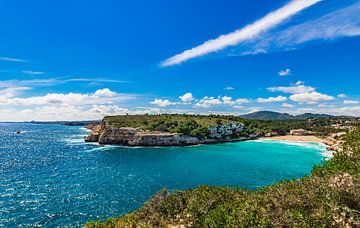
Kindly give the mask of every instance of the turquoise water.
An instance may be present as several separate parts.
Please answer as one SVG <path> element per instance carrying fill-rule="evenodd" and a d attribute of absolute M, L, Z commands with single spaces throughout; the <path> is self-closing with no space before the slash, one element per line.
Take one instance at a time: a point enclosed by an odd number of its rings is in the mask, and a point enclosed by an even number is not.
<path fill-rule="evenodd" d="M 0 227 L 35 226 L 80 226 L 89 220 L 102 219 L 123 214 L 139 207 L 152 195 L 164 187 L 174 190 L 191 188 L 199 185 L 236 186 L 251 189 L 275 183 L 281 180 L 301 177 L 310 173 L 313 165 L 320 163 L 323 158 L 324 146 L 313 143 L 301 144 L 270 141 L 253 141 L 189 147 L 155 148 L 130 148 L 111 146 L 100 147 L 94 144 L 84 144 L 81 138 L 87 133 L 82 128 L 55 125 L 7 124 L 0 123 Z M 20 128 L 25 133 L 18 135 L 13 133 Z"/>

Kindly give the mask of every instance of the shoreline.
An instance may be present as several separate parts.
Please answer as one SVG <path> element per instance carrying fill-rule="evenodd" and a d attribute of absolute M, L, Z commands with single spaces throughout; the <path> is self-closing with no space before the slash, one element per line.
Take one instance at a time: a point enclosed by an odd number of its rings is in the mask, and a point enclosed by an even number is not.
<path fill-rule="evenodd" d="M 329 145 L 329 141 L 327 139 L 318 137 L 316 136 L 308 135 L 310 136 L 299 136 L 291 135 L 287 135 L 285 136 L 281 136 L 263 137 L 259 137 L 258 140 L 277 140 L 281 141 L 300 142 L 311 142 L 322 143 L 326 145 Z"/>
<path fill-rule="evenodd" d="M 261 137 L 257 139 L 259 140 L 268 141 L 281 141 L 285 142 L 302 143 L 313 143 L 322 144 L 325 148 L 325 149 L 322 153 L 325 158 L 330 159 L 333 157 L 336 152 L 337 149 L 331 147 L 335 144 L 326 138 L 322 138 L 315 136 L 309 135 L 311 136 L 301 136 L 287 135 L 285 136 Z"/>

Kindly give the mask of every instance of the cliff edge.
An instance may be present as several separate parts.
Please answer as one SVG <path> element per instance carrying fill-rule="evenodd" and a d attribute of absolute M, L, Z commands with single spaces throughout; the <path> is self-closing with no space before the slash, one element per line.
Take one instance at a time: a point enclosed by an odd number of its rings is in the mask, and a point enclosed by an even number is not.
<path fill-rule="evenodd" d="M 201 144 L 208 144 L 212 143 L 247 140 L 251 137 L 240 135 L 244 130 L 244 126 L 242 123 L 232 122 L 220 123 L 219 121 L 211 126 L 205 127 L 199 125 L 190 132 L 191 135 L 180 133 L 185 129 L 180 127 L 178 128 L 180 132 L 170 132 L 155 130 L 148 130 L 147 127 L 141 127 L 123 126 L 118 124 L 114 124 L 109 118 L 105 118 L 100 125 L 90 125 L 86 127 L 92 131 L 85 139 L 86 142 L 97 142 L 104 145 L 109 144 L 115 144 L 127 146 L 185 146 Z M 179 125 L 182 123 L 175 122 Z M 254 134 L 252 138 L 256 137 Z"/>

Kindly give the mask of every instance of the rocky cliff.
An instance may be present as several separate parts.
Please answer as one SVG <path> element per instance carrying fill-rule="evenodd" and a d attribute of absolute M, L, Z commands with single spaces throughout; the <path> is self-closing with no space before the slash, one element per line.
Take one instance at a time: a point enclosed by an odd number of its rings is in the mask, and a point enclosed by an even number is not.
<path fill-rule="evenodd" d="M 139 129 L 127 127 L 123 127 L 119 128 L 111 126 L 104 121 L 100 126 L 96 126 L 90 127 L 92 133 L 84 139 L 87 142 L 97 142 L 100 144 L 117 144 L 129 146 L 178 146 L 195 145 L 200 143 L 199 138 L 181 135 L 175 133 L 171 133 L 155 131 L 144 131 Z"/>
<path fill-rule="evenodd" d="M 157 131 L 146 131 L 138 128 L 126 127 L 115 127 L 104 121 L 99 125 L 92 125 L 87 127 L 92 131 L 85 139 L 86 142 L 97 142 L 104 145 L 109 144 L 116 144 L 128 146 L 187 146 L 191 145 L 215 143 L 221 142 L 240 141 L 250 139 L 246 137 L 231 138 L 232 135 L 240 133 L 243 129 L 243 124 L 230 124 L 209 128 L 209 137 L 205 139 L 200 139 L 198 138 L 180 134 Z"/>

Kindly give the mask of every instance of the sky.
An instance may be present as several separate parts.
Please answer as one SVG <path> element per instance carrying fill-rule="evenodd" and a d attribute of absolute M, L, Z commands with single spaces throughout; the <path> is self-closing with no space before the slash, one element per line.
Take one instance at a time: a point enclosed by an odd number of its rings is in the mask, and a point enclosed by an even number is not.
<path fill-rule="evenodd" d="M 0 5 L 0 121 L 98 120 L 107 115 L 173 113 L 238 115 L 263 110 L 300 114 L 308 112 L 360 116 L 360 0 L 333 1 L 329 0 L 280 0 L 276 1 L 256 0 L 173 0 L 159 0 L 155 1 L 141 0 L 124 1 L 114 0 L 93 1 L 1 0 Z"/>

